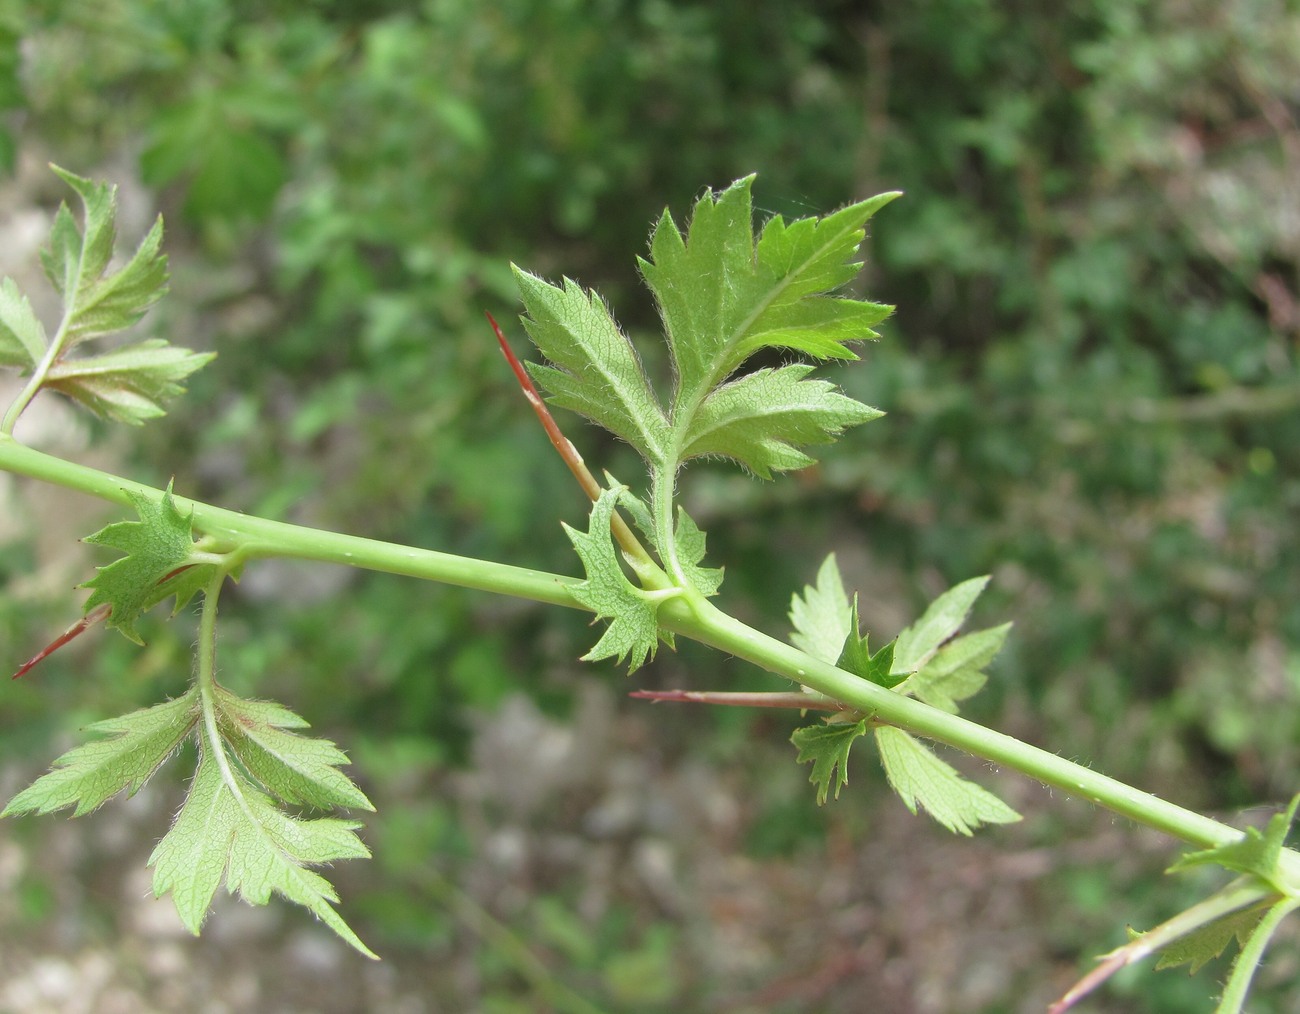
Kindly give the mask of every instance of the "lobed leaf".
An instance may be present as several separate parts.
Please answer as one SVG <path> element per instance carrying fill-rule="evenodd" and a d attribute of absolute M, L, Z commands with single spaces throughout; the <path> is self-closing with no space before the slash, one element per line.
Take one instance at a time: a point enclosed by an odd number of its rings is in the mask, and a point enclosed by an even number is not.
<path fill-rule="evenodd" d="M 102 417 L 137 425 L 166 414 L 162 403 L 184 392 L 181 381 L 215 358 L 215 353 L 198 353 L 171 345 L 160 339 L 152 339 L 95 356 L 59 360 L 49 371 L 46 386 L 59 391 L 81 403 Z"/>
<path fill-rule="evenodd" d="M 706 537 L 682 507 L 678 505 L 677 518 L 674 534 L 677 560 L 689 584 L 706 597 L 716 595 L 725 576 L 722 568 L 708 568 L 700 566 L 706 550 Z"/>
<path fill-rule="evenodd" d="M 833 665 L 837 664 L 852 627 L 853 612 L 846 594 L 834 554 L 828 555 L 819 568 L 814 585 L 805 586 L 802 597 L 796 593 L 792 598 L 789 617 L 794 629 L 790 639 L 791 643 L 813 657 Z"/>
<path fill-rule="evenodd" d="M 798 448 L 802 445 L 827 444 L 845 428 L 879 417 L 883 413 L 839 393 L 833 384 L 822 380 L 804 380 L 814 367 L 804 364 L 795 364 L 773 369 L 761 369 L 724 384 L 709 393 L 691 419 L 682 443 L 680 461 L 705 455 L 732 458 L 761 478 L 772 478 L 772 472 L 804 468 L 814 460 Z"/>
<path fill-rule="evenodd" d="M 838 799 L 840 788 L 847 784 L 847 766 L 850 749 L 853 742 L 866 733 L 866 722 L 863 718 L 854 724 L 840 723 L 831 724 L 821 723 L 797 729 L 790 740 L 798 749 L 796 763 L 812 762 L 813 768 L 808 780 L 817 787 L 818 806 L 826 803 L 830 788 L 833 782 L 835 798 Z"/>
<path fill-rule="evenodd" d="M 895 649 L 895 642 L 889 642 L 872 653 L 869 646 L 869 636 L 859 634 L 858 602 L 855 594 L 851 611 L 850 630 L 840 656 L 835 665 L 885 688 L 894 688 L 901 678 L 891 672 Z"/>
<path fill-rule="evenodd" d="M 610 519 L 623 487 L 603 490 L 591 511 L 588 532 L 583 533 L 565 524 L 564 528 L 584 565 L 587 580 L 569 590 L 576 600 L 593 611 L 597 617 L 610 619 L 610 624 L 595 646 L 582 658 L 588 662 L 616 656 L 620 663 L 630 655 L 629 672 L 633 672 L 655 654 L 660 634 L 656 617 L 658 601 L 631 584 L 619 565 L 610 529 Z M 663 638 L 672 646 L 671 635 L 664 633 Z"/>
<path fill-rule="evenodd" d="M 207 563 L 189 567 L 183 576 L 172 573 L 187 565 L 194 552 L 191 517 L 181 514 L 175 503 L 170 484 L 158 500 L 127 490 L 126 494 L 136 509 L 140 521 L 114 523 L 87 537 L 84 542 L 119 549 L 126 556 L 98 569 L 97 576 L 81 586 L 93 589 L 83 609 L 88 613 L 105 602 L 112 608 L 107 623 L 137 644 L 143 643 L 134 625 L 145 611 L 171 595 L 175 594 L 177 610 L 212 576 L 215 564 Z"/>
<path fill-rule="evenodd" d="M 178 748 L 194 728 L 199 716 L 197 691 L 192 689 L 182 697 L 119 717 L 94 723 L 87 727 L 87 731 L 109 737 L 79 745 L 55 760 L 51 771 L 15 796 L 0 813 L 0 817 L 28 813 L 46 814 L 69 806 L 75 806 L 73 816 L 80 816 L 94 810 L 122 790 L 133 796 Z"/>
<path fill-rule="evenodd" d="M 1263 832 L 1255 828 L 1247 828 L 1240 839 L 1209 849 L 1188 853 L 1181 857 L 1167 872 L 1177 872 L 1203 865 L 1217 865 L 1236 872 L 1253 875 L 1274 887 L 1282 894 L 1288 894 L 1290 890 L 1279 875 L 1279 860 L 1284 843 L 1300 806 L 1300 795 L 1293 797 L 1285 811 L 1272 815 Z"/>
<path fill-rule="evenodd" d="M 48 344 L 45 330 L 32 309 L 30 303 L 11 278 L 5 278 L 0 284 L 0 366 L 33 367 L 43 356 Z"/>
<path fill-rule="evenodd" d="M 896 641 L 893 672 L 897 674 L 908 674 L 918 671 L 964 623 L 975 601 L 988 583 L 989 577 L 983 576 L 965 581 L 953 587 L 933 601 L 919 620 L 899 634 Z"/>
<path fill-rule="evenodd" d="M 528 315 L 523 321 L 528 334 L 554 366 L 529 365 L 535 381 L 549 393 L 551 402 L 580 413 L 625 440 L 651 461 L 660 459 L 665 451 L 667 421 L 631 343 L 619 329 L 604 303 L 593 293 L 586 292 L 568 278 L 561 289 L 515 267 L 515 275 Z"/>
<path fill-rule="evenodd" d="M 1220 956 L 1235 937 L 1239 947 L 1244 945 L 1266 912 L 1266 906 L 1255 906 L 1232 913 L 1206 924 L 1179 938 L 1162 949 L 1155 966 L 1157 970 L 1177 967 L 1185 964 L 1189 966 L 1189 973 L 1194 975 L 1208 962 Z"/>
<path fill-rule="evenodd" d="M 937 650 L 919 671 L 907 678 L 901 689 L 927 703 L 950 713 L 958 713 L 957 702 L 971 697 L 983 687 L 988 678 L 983 670 L 1001 650 L 1012 625 L 1008 623 L 955 638 Z"/>
<path fill-rule="evenodd" d="M 938 758 L 931 750 L 904 731 L 890 726 L 875 729 L 876 742 L 889 784 L 914 815 L 921 806 L 937 821 L 951 831 L 969 836 L 979 825 L 1011 823 L 1021 819 L 1020 815 L 993 794 L 964 778 L 953 768 Z"/>
<path fill-rule="evenodd" d="M 359 808 L 374 811 L 373 805 L 365 795 L 338 767 L 349 762 L 347 755 L 329 740 L 304 737 L 285 730 L 308 727 L 306 721 L 279 704 L 241 699 L 223 688 L 217 688 L 215 696 L 221 731 L 231 750 L 245 768 L 269 793 L 289 804 L 303 804 L 323 809 L 338 807 Z"/>
<path fill-rule="evenodd" d="M 655 296 L 678 374 L 674 418 L 680 406 L 693 407 L 702 395 L 761 347 L 791 348 L 819 358 L 855 358 L 843 342 L 876 337 L 870 326 L 889 314 L 891 307 L 823 295 L 849 281 L 862 265 L 852 261 L 864 237 L 866 220 L 898 194 L 884 194 L 820 219 L 804 219 L 787 225 L 780 216 L 770 219 L 755 246 L 750 175 L 717 194 L 707 193 L 696 202 L 687 235 L 683 236 L 668 210 L 661 216 L 651 239 L 650 258 L 638 261 L 641 272 Z"/>
<path fill-rule="evenodd" d="M 266 904 L 274 892 L 309 909 L 344 940 L 367 957 L 375 957 L 331 906 L 339 899 L 329 882 L 306 867 L 345 858 L 366 858 L 370 853 L 355 835 L 356 823 L 333 819 L 299 820 L 280 812 L 270 800 L 237 771 L 215 759 L 206 743 L 189 793 L 171 829 L 154 850 L 148 864 L 154 868 L 153 888 L 156 898 L 170 892 L 184 925 L 197 935 L 224 875 L 227 889 L 253 904 Z"/>

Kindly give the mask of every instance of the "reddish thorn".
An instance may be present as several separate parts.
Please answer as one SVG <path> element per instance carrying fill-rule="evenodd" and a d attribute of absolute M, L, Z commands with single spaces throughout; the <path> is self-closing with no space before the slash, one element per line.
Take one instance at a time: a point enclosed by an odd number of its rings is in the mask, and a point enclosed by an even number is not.
<path fill-rule="evenodd" d="M 19 679 L 47 657 L 92 626 L 106 619 L 111 611 L 111 606 L 105 602 L 84 616 L 53 641 L 26 662 L 13 674 L 12 679 Z"/>
<path fill-rule="evenodd" d="M 701 703 L 728 706 L 778 708 L 801 710 L 843 711 L 847 708 L 839 702 L 814 697 L 800 691 L 788 692 L 724 692 L 692 691 L 677 689 L 662 691 L 639 690 L 628 693 L 630 697 L 660 702 Z"/>

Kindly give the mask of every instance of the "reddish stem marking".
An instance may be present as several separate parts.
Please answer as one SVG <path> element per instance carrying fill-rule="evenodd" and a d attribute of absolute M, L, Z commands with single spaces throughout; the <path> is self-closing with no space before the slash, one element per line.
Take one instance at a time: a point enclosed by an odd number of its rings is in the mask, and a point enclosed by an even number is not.
<path fill-rule="evenodd" d="M 13 674 L 12 679 L 19 679 L 55 651 L 67 644 L 90 627 L 106 619 L 111 611 L 111 605 L 105 602 L 84 616 L 53 641 L 26 662 Z"/>

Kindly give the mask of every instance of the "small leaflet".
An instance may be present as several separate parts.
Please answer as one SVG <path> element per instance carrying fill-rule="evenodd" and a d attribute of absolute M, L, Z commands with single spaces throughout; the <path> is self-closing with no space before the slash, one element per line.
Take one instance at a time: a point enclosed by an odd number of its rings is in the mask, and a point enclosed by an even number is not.
<path fill-rule="evenodd" d="M 955 769 L 938 758 L 930 749 L 902 730 L 883 725 L 875 730 L 875 737 L 886 775 L 891 786 L 914 815 L 921 806 L 938 822 L 952 832 L 969 836 L 981 824 L 1004 824 L 1018 821 L 1022 817 L 995 795 L 962 777 Z"/>
<path fill-rule="evenodd" d="M 0 365 L 41 372 L 40 387 L 58 390 L 102 417 L 137 425 L 166 413 L 162 404 L 184 391 L 183 380 L 215 357 L 151 339 L 92 356 L 70 356 L 80 344 L 132 327 L 167 292 L 167 258 L 161 254 L 162 221 L 159 217 L 128 262 L 115 271 L 109 271 L 116 238 L 116 188 L 84 179 L 54 166 L 54 172 L 80 195 L 85 228 L 79 229 L 66 203 L 61 204 L 52 226 L 49 247 L 41 252 L 41 265 L 65 305 L 61 325 L 52 340 L 11 278 L 0 281 Z"/>
<path fill-rule="evenodd" d="M 1203 865 L 1218 865 L 1235 872 L 1256 876 L 1277 889 L 1282 894 L 1288 894 L 1291 888 L 1280 879 L 1278 867 L 1282 848 L 1300 805 L 1300 793 L 1293 798 L 1285 811 L 1272 815 L 1263 832 L 1255 828 L 1247 828 L 1240 839 L 1210 849 L 1184 854 L 1167 872 L 1177 872 Z"/>
<path fill-rule="evenodd" d="M 0 813 L 0 817 L 29 813 L 47 814 L 72 805 L 76 817 L 92 811 L 123 790 L 133 796 L 176 751 L 193 730 L 200 716 L 197 689 L 193 689 L 175 700 L 89 725 L 87 731 L 101 737 L 75 747 L 55 760 L 50 771 L 14 797 Z"/>
<path fill-rule="evenodd" d="M 989 581 L 988 575 L 963 581 L 935 599 L 916 623 L 900 632 L 896 640 L 893 673 L 910 674 L 919 670 L 964 623 L 974 603 Z"/>
<path fill-rule="evenodd" d="M 816 659 L 833 665 L 837 663 L 852 626 L 852 610 L 840 575 L 834 553 L 828 555 L 819 568 L 814 585 L 805 586 L 802 595 L 796 593 L 792 598 L 789 616 L 794 629 L 790 639 L 792 644 Z"/>
<path fill-rule="evenodd" d="M 566 524 L 562 525 L 584 565 L 587 580 L 569 590 L 577 601 L 594 612 L 598 618 L 612 621 L 596 644 L 583 658 L 586 662 L 615 656 L 620 663 L 629 658 L 629 672 L 633 672 L 655 654 L 660 633 L 656 617 L 658 602 L 630 582 L 619 565 L 610 529 L 610 521 L 621 491 L 617 488 L 603 490 L 591 511 L 588 532 L 581 532 Z M 671 640 L 665 635 L 664 640 L 671 645 Z"/>
<path fill-rule="evenodd" d="M 181 514 L 175 503 L 170 485 L 158 500 L 127 489 L 126 493 L 141 520 L 114 523 L 85 538 L 84 542 L 120 550 L 124 557 L 98 569 L 97 576 L 81 585 L 93 590 L 83 607 L 87 613 L 102 604 L 109 604 L 111 610 L 107 623 L 137 644 L 143 643 L 134 625 L 143 613 L 167 597 L 176 596 L 173 615 L 213 576 L 215 564 L 186 565 L 194 550 L 191 517 Z"/>
<path fill-rule="evenodd" d="M 819 723 L 798 729 L 792 734 L 791 741 L 798 749 L 796 763 L 812 762 L 813 767 L 808 780 L 817 787 L 817 805 L 825 805 L 833 783 L 835 799 L 838 799 L 840 788 L 848 782 L 847 768 L 849 752 L 853 742 L 866 733 L 866 720 L 862 719 L 853 724 L 841 723 Z"/>

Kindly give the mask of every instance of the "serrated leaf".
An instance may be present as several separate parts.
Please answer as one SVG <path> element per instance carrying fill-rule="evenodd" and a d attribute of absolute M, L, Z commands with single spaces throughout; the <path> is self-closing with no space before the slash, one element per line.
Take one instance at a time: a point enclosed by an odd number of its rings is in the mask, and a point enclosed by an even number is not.
<path fill-rule="evenodd" d="M 66 325 L 70 345 L 131 327 L 166 293 L 168 279 L 167 258 L 160 254 L 163 225 L 160 217 L 143 239 L 132 258 L 118 271 L 103 276 L 107 261 L 96 267 L 88 250 L 83 282 Z M 111 255 L 112 232 L 108 234 Z"/>
<path fill-rule="evenodd" d="M 159 583 L 188 562 L 194 549 L 191 518 L 181 514 L 174 501 L 170 486 L 157 500 L 128 490 L 127 494 L 141 521 L 114 523 L 87 537 L 85 542 L 117 549 L 126 554 L 123 558 L 98 569 L 97 576 L 81 586 L 93 589 L 83 609 L 88 613 L 101 604 L 109 603 L 111 610 L 107 623 L 138 644 L 143 643 L 134 626 L 143 612 L 172 594 L 177 594 L 177 608 L 213 575 L 215 564 L 206 563 L 191 567 L 185 577 Z"/>
<path fill-rule="evenodd" d="M 215 357 L 215 353 L 196 353 L 158 339 L 152 339 L 96 356 L 60 360 L 49 370 L 46 386 L 59 391 L 80 402 L 102 417 L 137 425 L 165 414 L 164 403 L 185 391 L 181 382 Z"/>
<path fill-rule="evenodd" d="M 43 357 L 48 343 L 45 330 L 33 311 L 27 298 L 20 291 L 13 279 L 5 278 L 0 284 L 0 366 L 32 367 Z"/>
<path fill-rule="evenodd" d="M 849 281 L 861 266 L 852 260 L 863 238 L 866 220 L 897 194 L 884 194 L 820 219 L 805 219 L 787 225 L 779 215 L 768 222 L 756 246 L 754 239 L 750 176 L 717 194 L 707 193 L 696 203 L 685 238 L 667 210 L 654 230 L 649 259 L 638 264 L 656 298 L 677 370 L 677 405 L 694 406 L 701 395 L 761 347 L 791 348 L 821 358 L 855 358 L 843 342 L 876 336 L 869 328 L 890 313 L 889 307 L 823 295 Z"/>
<path fill-rule="evenodd" d="M 965 779 L 953 768 L 938 758 L 931 750 L 904 731 L 890 726 L 875 729 L 875 737 L 887 778 L 891 786 L 913 814 L 921 806 L 938 822 L 951 831 L 968 836 L 982 824 L 1002 824 L 1019 821 L 1021 816 L 992 793 Z"/>
<path fill-rule="evenodd" d="M 621 662 L 630 655 L 629 672 L 637 670 L 648 657 L 653 658 L 660 634 L 656 618 L 658 601 L 631 584 L 618 563 L 610 529 L 610 520 L 620 493 L 620 488 L 603 490 L 591 511 L 588 532 L 583 533 L 565 524 L 564 528 L 584 565 L 587 580 L 569 590 L 575 600 L 593 611 L 597 617 L 611 620 L 604 634 L 583 660 L 594 661 L 614 656 Z M 672 646 L 671 636 L 664 634 L 664 640 Z"/>
<path fill-rule="evenodd" d="M 676 557 L 690 585 L 705 596 L 716 595 L 724 578 L 723 568 L 706 568 L 699 565 L 706 553 L 706 536 L 689 516 L 679 505 L 674 533 L 674 541 L 676 545 Z"/>
<path fill-rule="evenodd" d="M 825 805 L 833 782 L 835 798 L 838 799 L 840 788 L 847 784 L 847 766 L 850 749 L 854 741 L 866 733 L 866 722 L 864 718 L 853 724 L 830 724 L 820 723 L 798 729 L 792 734 L 791 741 L 798 749 L 797 763 L 811 762 L 814 766 L 808 780 L 817 787 L 817 805 Z"/>
<path fill-rule="evenodd" d="M 974 603 L 987 584 L 990 577 L 984 576 L 962 582 L 936 598 L 917 622 L 899 633 L 896 642 L 893 671 L 897 674 L 910 674 L 922 668 L 947 640 L 951 638 L 964 623 Z"/>
<path fill-rule="evenodd" d="M 241 699 L 223 688 L 217 688 L 215 701 L 222 734 L 232 751 L 248 771 L 269 793 L 289 804 L 303 804 L 325 809 L 336 807 L 359 808 L 373 811 L 373 805 L 365 795 L 338 767 L 350 762 L 345 753 L 329 740 L 304 737 L 285 730 L 308 727 L 304 719 L 278 704 Z"/>
<path fill-rule="evenodd" d="M 197 935 L 224 875 L 227 889 L 254 904 L 265 904 L 274 892 L 306 907 L 349 944 L 368 957 L 375 957 L 331 906 L 339 898 L 327 880 L 305 867 L 341 859 L 366 857 L 370 854 L 354 833 L 355 823 L 333 819 L 301 820 L 287 816 L 231 766 L 222 766 L 205 745 L 188 796 L 171 829 L 156 847 L 148 863 L 154 868 L 153 889 L 156 897 L 170 892 L 185 926 Z"/>
<path fill-rule="evenodd" d="M 1189 973 L 1194 975 L 1208 962 L 1220 956 L 1235 937 L 1239 947 L 1243 946 L 1267 911 L 1265 906 L 1257 906 L 1232 913 L 1198 928 L 1174 941 L 1161 950 L 1155 968 L 1161 970 L 1189 964 Z"/>
<path fill-rule="evenodd" d="M 199 717 L 197 691 L 192 690 L 184 696 L 159 705 L 91 724 L 86 731 L 109 737 L 92 741 L 73 748 L 55 761 L 50 772 L 16 795 L 0 813 L 0 817 L 26 813 L 46 814 L 69 806 L 75 806 L 73 816 L 80 816 L 95 809 L 123 790 L 133 796 L 178 748 L 193 729 Z"/>
<path fill-rule="evenodd" d="M 792 597 L 789 617 L 794 629 L 790 638 L 791 643 L 814 658 L 833 665 L 837 663 L 852 626 L 852 610 L 840 575 L 834 553 L 828 555 L 819 568 L 815 585 L 805 586 L 802 597 L 797 593 Z"/>
<path fill-rule="evenodd" d="M 891 672 L 895 646 L 894 642 L 889 642 L 873 653 L 869 650 L 869 635 L 859 635 L 858 601 L 856 594 L 851 608 L 850 629 L 842 651 L 835 664 L 845 670 L 886 688 L 894 688 L 902 679 Z"/>
<path fill-rule="evenodd" d="M 983 687 L 988 677 L 983 671 L 1001 649 L 1013 624 L 1007 623 L 994 628 L 989 628 L 953 639 L 942 647 L 915 673 L 900 687 L 900 691 L 911 694 L 928 704 L 954 714 L 958 711 L 958 702 L 971 697 Z"/>
<path fill-rule="evenodd" d="M 67 304 L 72 304 L 94 283 L 107 267 L 112 255 L 115 238 L 116 187 L 91 181 L 52 165 L 51 169 L 81 197 L 84 213 L 84 230 L 79 231 L 66 204 L 60 204 L 52 231 L 50 249 L 42 254 L 42 262 L 47 275 Z"/>
<path fill-rule="evenodd" d="M 1300 794 L 1291 800 L 1287 809 L 1271 817 L 1263 832 L 1255 828 L 1247 828 L 1240 839 L 1209 849 L 1189 853 L 1181 857 L 1167 872 L 1176 872 L 1203 865 L 1217 865 L 1233 871 L 1256 876 L 1273 886 L 1284 895 L 1289 891 L 1278 875 L 1279 858 L 1286 838 L 1300 806 Z"/>
<path fill-rule="evenodd" d="M 582 414 L 631 444 L 647 459 L 658 460 L 663 456 L 668 429 L 666 418 L 650 386 L 637 353 L 599 298 L 566 278 L 561 289 L 515 267 L 515 277 L 529 316 L 522 320 L 531 339 L 554 366 L 529 365 L 531 375 L 553 403 Z"/>
<path fill-rule="evenodd" d="M 878 417 L 884 413 L 840 394 L 833 384 L 822 380 L 804 380 L 814 367 L 804 364 L 794 364 L 782 367 L 761 369 L 729 382 L 710 392 L 690 421 L 683 444 L 681 460 L 704 456 L 730 457 L 761 478 L 770 479 L 773 471 L 797 470 L 813 463 L 813 459 L 798 448 L 802 446 L 826 444 L 844 429 Z"/>

